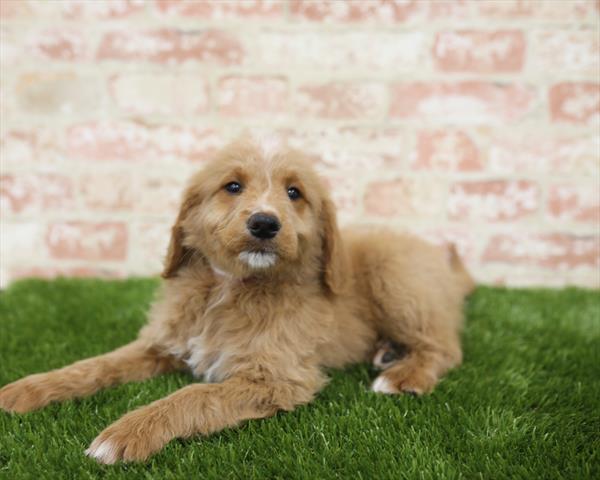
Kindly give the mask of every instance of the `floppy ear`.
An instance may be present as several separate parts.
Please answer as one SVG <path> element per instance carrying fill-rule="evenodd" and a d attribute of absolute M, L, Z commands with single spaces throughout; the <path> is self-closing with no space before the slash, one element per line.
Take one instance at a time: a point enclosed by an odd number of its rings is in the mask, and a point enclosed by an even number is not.
<path fill-rule="evenodd" d="M 176 220 L 171 230 L 171 236 L 168 248 L 163 271 L 161 275 L 165 279 L 174 277 L 179 269 L 190 261 L 194 255 L 192 249 L 184 246 L 184 234 L 183 223 L 190 209 L 199 203 L 200 199 L 198 193 L 189 187 L 184 194 L 182 203 Z"/>
<path fill-rule="evenodd" d="M 322 255 L 324 283 L 333 294 L 340 294 L 346 289 L 348 282 L 348 261 L 346 252 L 343 246 L 341 236 L 337 224 L 335 206 L 330 198 L 324 198 L 322 206 L 321 218 L 323 227 L 323 250 Z"/>

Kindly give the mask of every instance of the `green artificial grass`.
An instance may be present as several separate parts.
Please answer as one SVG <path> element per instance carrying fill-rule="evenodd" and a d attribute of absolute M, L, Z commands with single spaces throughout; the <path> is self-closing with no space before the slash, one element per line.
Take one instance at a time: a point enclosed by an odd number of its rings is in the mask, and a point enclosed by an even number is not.
<path fill-rule="evenodd" d="M 0 411 L 0 477 L 8 479 L 29 478 L 158 478 L 323 479 L 476 478 L 571 479 L 600 478 L 600 292 L 571 289 L 559 291 L 479 288 L 466 305 L 468 319 L 464 338 L 465 364 L 450 373 L 431 395 L 420 398 L 376 395 L 367 390 L 375 374 L 367 364 L 331 373 L 332 382 L 311 405 L 203 438 L 173 441 L 146 464 L 99 465 L 82 454 L 94 437 L 105 427 L 133 408 L 144 405 L 194 381 L 188 374 L 175 374 L 105 390 L 91 397 L 50 406 L 28 415 L 11 415 Z M 63 279 L 51 282 L 32 280 L 16 283 L 0 294 L 0 386 L 29 374 L 63 366 L 79 359 L 113 349 L 135 338 L 158 283 L 152 279 L 113 281 Z"/>

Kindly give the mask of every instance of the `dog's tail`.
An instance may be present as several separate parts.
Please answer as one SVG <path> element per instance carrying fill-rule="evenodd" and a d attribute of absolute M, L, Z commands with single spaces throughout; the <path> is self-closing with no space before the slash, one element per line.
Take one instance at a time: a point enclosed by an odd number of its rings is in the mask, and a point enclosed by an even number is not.
<path fill-rule="evenodd" d="M 476 285 L 475 281 L 467 270 L 462 260 L 457 252 L 456 247 L 452 242 L 448 246 L 448 251 L 450 266 L 453 272 L 457 276 L 457 280 L 459 281 L 463 295 L 467 296 L 475 289 Z"/>

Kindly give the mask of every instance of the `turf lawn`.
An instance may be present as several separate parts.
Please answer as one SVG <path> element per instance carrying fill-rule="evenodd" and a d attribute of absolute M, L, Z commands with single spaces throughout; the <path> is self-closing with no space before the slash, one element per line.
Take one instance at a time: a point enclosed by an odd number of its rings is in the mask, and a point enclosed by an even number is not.
<path fill-rule="evenodd" d="M 78 478 L 282 478 L 322 479 L 475 478 L 571 479 L 600 478 L 600 292 L 571 289 L 561 291 L 479 288 L 466 305 L 468 320 L 464 338 L 465 362 L 439 385 L 433 394 L 422 398 L 379 396 L 367 390 L 374 375 L 368 365 L 359 365 L 340 372 L 331 372 L 331 383 L 311 405 L 208 437 L 174 441 L 146 464 L 100 466 L 82 454 L 96 434 L 127 411 L 155 400 L 193 381 L 188 374 L 172 374 L 138 384 L 124 385 L 101 392 L 89 398 L 52 405 L 40 411 L 21 416 L 0 412 L 0 478 Z M 134 338 L 158 283 L 153 278 L 122 281 L 72 280 L 18 282 L 0 294 L 0 386 L 28 374 L 59 367 L 82 358 L 108 351 Z"/>

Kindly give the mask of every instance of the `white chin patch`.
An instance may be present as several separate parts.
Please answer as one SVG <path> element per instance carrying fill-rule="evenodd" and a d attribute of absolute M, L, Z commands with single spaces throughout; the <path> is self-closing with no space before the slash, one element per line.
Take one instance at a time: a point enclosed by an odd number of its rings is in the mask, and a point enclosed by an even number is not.
<path fill-rule="evenodd" d="M 277 259 L 277 255 L 273 253 L 265 252 L 256 252 L 244 251 L 239 254 L 238 258 L 247 264 L 252 268 L 258 269 L 262 269 L 270 267 L 275 264 Z"/>

